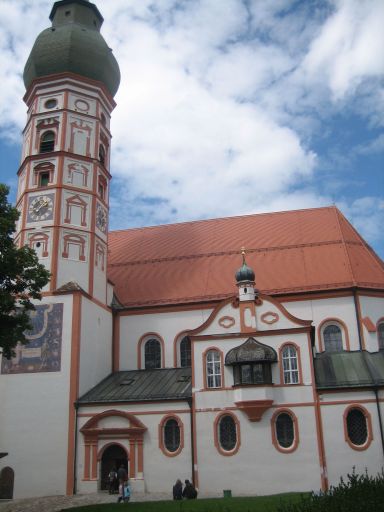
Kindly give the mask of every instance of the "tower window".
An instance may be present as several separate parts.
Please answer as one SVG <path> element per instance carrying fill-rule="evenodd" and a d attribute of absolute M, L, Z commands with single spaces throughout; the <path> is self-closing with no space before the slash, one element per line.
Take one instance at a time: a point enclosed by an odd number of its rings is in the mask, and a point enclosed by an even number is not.
<path fill-rule="evenodd" d="M 39 173 L 39 186 L 42 187 L 46 186 L 49 184 L 50 174 L 49 172 Z"/>
<path fill-rule="evenodd" d="M 98 194 L 101 199 L 105 200 L 106 197 L 107 183 L 104 177 L 100 175 L 98 177 Z"/>
<path fill-rule="evenodd" d="M 57 100 L 55 99 L 50 99 L 45 102 L 44 107 L 48 109 L 52 109 L 52 108 L 56 107 L 57 103 Z"/>
<path fill-rule="evenodd" d="M 65 16 L 70 16 L 71 12 L 70 10 L 66 11 L 65 12 Z"/>
<path fill-rule="evenodd" d="M 44 153 L 53 151 L 54 150 L 55 140 L 55 135 L 53 131 L 47 131 L 41 136 L 40 143 L 40 153 Z"/>
<path fill-rule="evenodd" d="M 103 146 L 101 144 L 99 147 L 99 160 L 104 166 L 105 162 L 105 150 Z"/>

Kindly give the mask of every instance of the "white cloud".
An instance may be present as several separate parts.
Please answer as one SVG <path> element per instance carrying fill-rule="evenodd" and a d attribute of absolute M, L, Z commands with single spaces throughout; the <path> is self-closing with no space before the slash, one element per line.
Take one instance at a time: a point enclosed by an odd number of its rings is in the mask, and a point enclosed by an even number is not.
<path fill-rule="evenodd" d="M 341 112 L 357 111 L 363 121 L 378 126 L 383 120 L 384 94 L 378 83 L 384 64 L 382 60 L 384 4 L 381 0 L 337 0 L 312 3 L 277 0 L 240 1 L 192 0 L 112 0 L 108 2 L 96 2 L 105 19 L 102 33 L 113 50 L 121 68 L 122 82 L 116 98 L 118 105 L 112 117 L 112 173 L 118 186 L 113 187 L 111 216 L 113 224 L 125 227 L 129 224 L 143 224 L 323 205 L 332 201 L 318 175 L 317 156 L 311 146 L 314 136 L 330 129 L 329 119 Z M 24 92 L 21 76 L 23 66 L 37 33 L 49 25 L 50 0 L 0 0 L 0 78 L 2 82 L 3 100 L 0 105 L 0 135 L 18 139 L 25 120 L 25 107 L 20 100 Z M 355 152 L 381 151 L 380 138 L 360 146 Z M 30 30 L 20 30 L 21 22 L 27 19 Z M 332 178 L 334 183 L 343 179 L 336 174 Z M 348 197 L 347 191 L 341 187 L 339 192 Z"/>
<path fill-rule="evenodd" d="M 382 228 L 384 224 L 384 201 L 382 197 L 368 196 L 359 198 L 352 202 L 341 201 L 338 205 L 340 208 L 364 238 L 372 243 L 382 239 Z"/>
<path fill-rule="evenodd" d="M 317 80 L 324 80 L 331 90 L 335 100 L 339 99 L 349 92 L 353 92 L 360 83 L 368 78 L 378 77 L 384 73 L 384 60 L 381 55 L 384 45 L 384 33 L 383 29 L 384 17 L 384 2 L 380 0 L 341 0 L 336 3 L 337 11 L 325 22 L 319 35 L 312 43 L 309 51 L 304 60 L 303 67 L 308 74 L 310 79 Z"/>

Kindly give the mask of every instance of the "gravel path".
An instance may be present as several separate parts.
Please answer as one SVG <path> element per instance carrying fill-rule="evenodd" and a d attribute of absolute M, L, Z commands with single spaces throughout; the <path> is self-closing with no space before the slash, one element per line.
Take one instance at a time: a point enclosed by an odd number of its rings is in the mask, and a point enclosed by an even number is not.
<path fill-rule="evenodd" d="M 6 501 L 0 502 L 0 512 L 56 512 L 77 506 L 81 506 L 102 503 L 116 503 L 117 499 L 117 495 L 110 495 L 106 493 L 94 493 L 94 494 L 67 496 L 53 496 L 37 498 L 17 499 L 10 501 Z M 150 501 L 172 499 L 169 494 L 154 493 L 154 494 L 137 495 L 132 497 L 132 502 L 137 501 Z"/>

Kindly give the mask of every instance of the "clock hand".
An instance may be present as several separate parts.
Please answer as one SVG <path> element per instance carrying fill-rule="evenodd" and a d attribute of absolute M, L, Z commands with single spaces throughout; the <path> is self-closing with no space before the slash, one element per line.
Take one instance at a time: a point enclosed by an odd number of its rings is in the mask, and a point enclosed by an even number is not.
<path fill-rule="evenodd" d="M 48 204 L 49 204 L 47 200 L 42 200 L 38 203 L 39 205 L 37 209 L 35 209 L 35 212 L 38 214 L 42 208 L 48 206 Z"/>

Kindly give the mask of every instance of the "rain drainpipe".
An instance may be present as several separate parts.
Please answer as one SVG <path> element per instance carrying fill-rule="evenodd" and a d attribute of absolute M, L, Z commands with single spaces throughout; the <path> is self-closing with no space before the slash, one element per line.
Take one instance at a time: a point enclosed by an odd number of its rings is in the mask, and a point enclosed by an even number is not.
<path fill-rule="evenodd" d="M 376 385 L 375 385 L 373 390 L 375 395 L 376 403 L 378 413 L 379 425 L 380 429 L 381 441 L 383 454 L 384 456 L 384 440 L 383 429 L 382 418 L 379 400 L 378 395 L 378 391 L 379 387 Z"/>
<path fill-rule="evenodd" d="M 192 482 L 195 487 L 194 470 L 195 463 L 194 456 L 194 429 L 193 416 L 192 397 L 187 399 L 187 402 L 190 408 L 190 416 L 191 444 L 191 468 Z"/>
<path fill-rule="evenodd" d="M 75 429 L 74 450 L 74 456 L 73 477 L 73 495 L 76 495 L 77 491 L 77 473 L 76 469 L 77 465 L 77 447 L 78 441 L 77 443 L 78 415 L 78 406 L 79 408 L 78 402 L 74 402 L 75 412 Z"/>
<path fill-rule="evenodd" d="M 371 368 L 366 359 L 366 354 L 363 350 L 363 360 L 370 376 L 372 380 L 373 386 L 373 391 L 375 395 L 375 399 L 377 408 L 379 424 L 381 441 L 383 454 L 384 456 L 384 438 L 383 427 L 382 418 L 379 400 L 378 394 L 378 390 L 380 389 L 379 385 L 377 383 L 376 379 L 371 370 Z"/>

